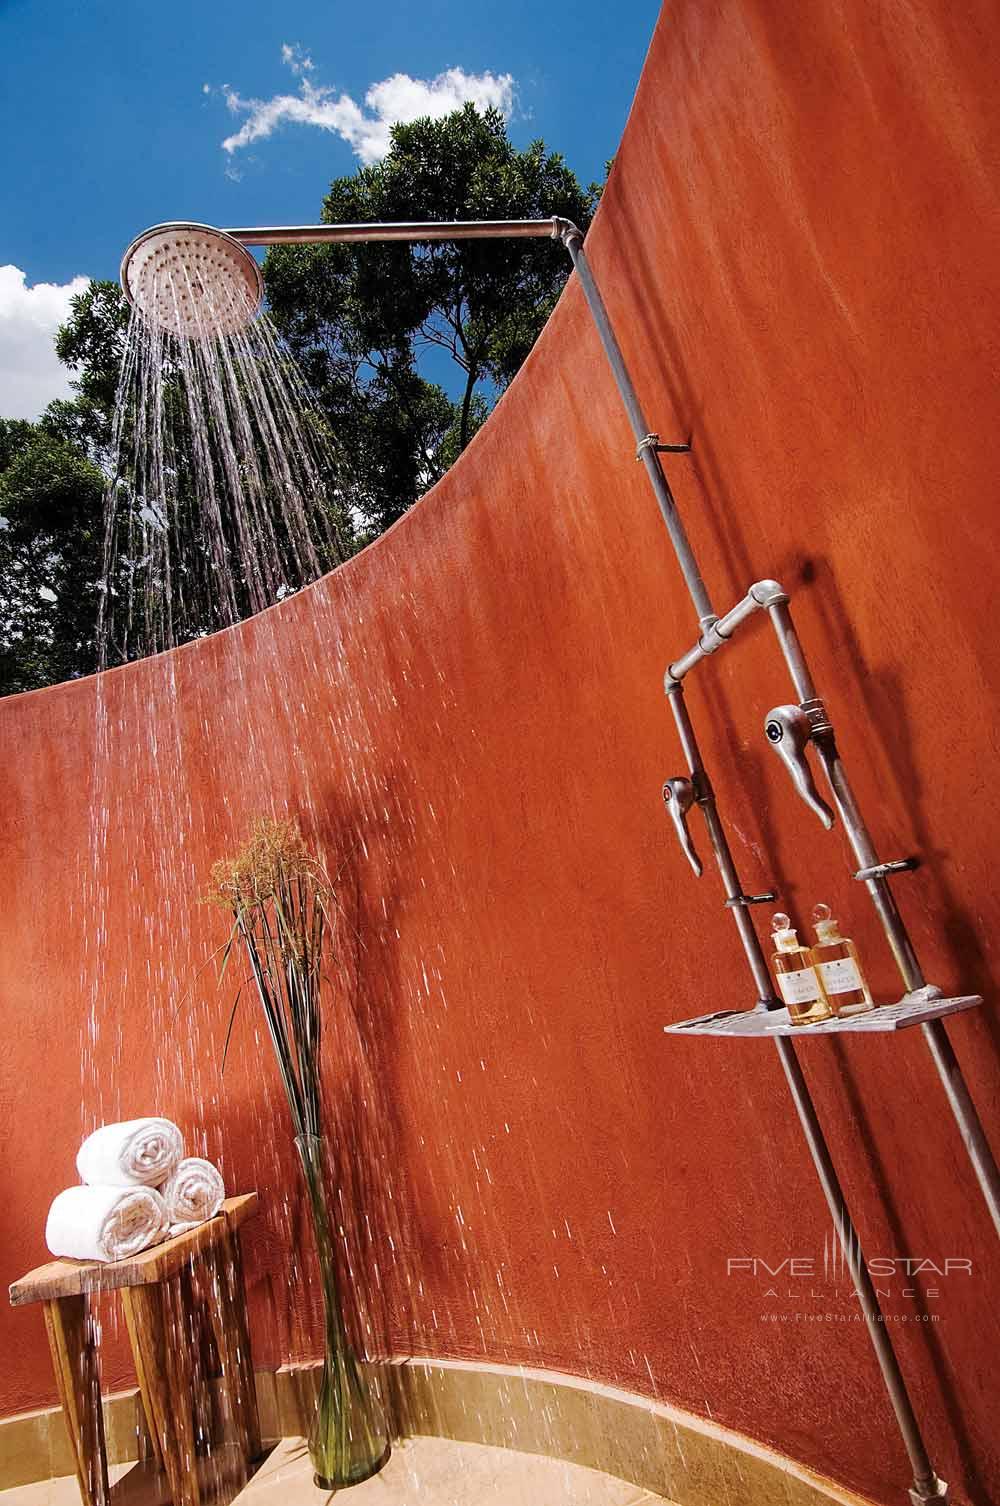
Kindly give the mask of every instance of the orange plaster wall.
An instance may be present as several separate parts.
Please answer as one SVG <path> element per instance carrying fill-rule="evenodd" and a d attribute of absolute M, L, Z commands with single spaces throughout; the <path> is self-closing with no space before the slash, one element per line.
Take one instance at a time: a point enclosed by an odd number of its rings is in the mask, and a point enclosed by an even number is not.
<path fill-rule="evenodd" d="M 0 708 L 3 1033 L 0 1042 L 0 1274 L 5 1283 L 44 1258 L 42 1222 L 84 1132 L 103 1119 L 161 1110 L 223 1164 L 231 1188 L 259 1185 L 268 1209 L 249 1238 L 247 1266 L 259 1363 L 316 1353 L 315 1294 L 293 1248 L 304 1227 L 277 1081 L 251 1008 L 242 1005 L 224 1078 L 218 1070 L 230 999 L 202 964 L 221 939 L 219 915 L 196 903 L 212 865 L 261 809 L 294 811 L 340 873 L 347 925 L 327 1056 L 335 1139 L 359 1158 L 370 1228 L 349 1229 L 354 1257 L 375 1273 L 375 1331 L 399 1350 L 544 1365 L 650 1392 L 766 1441 L 882 1501 L 899 1500 L 907 1468 L 862 1326 L 813 1320 L 853 1312 L 843 1284 L 803 1301 L 726 1271 L 730 1257 L 821 1257 L 828 1220 L 771 1048 L 664 1038 L 663 1022 L 753 999 L 714 875 L 695 882 L 675 846 L 659 803 L 662 778 L 683 770 L 660 684 L 665 664 L 694 638 L 692 615 L 577 288 L 572 287 L 496 415 L 448 477 L 383 540 L 334 575 L 242 628 L 104 678 L 9 699 Z M 949 1028 L 985 1122 L 995 1135 L 998 1083 L 992 976 L 998 926 L 995 655 L 998 219 L 998 33 L 992 5 L 843 0 L 803 8 L 772 0 L 679 0 L 663 14 L 589 250 L 654 427 L 695 447 L 668 469 L 720 611 L 762 575 L 784 581 L 880 851 L 926 858 L 898 892 L 929 975 L 951 991 L 982 990 L 988 1006 Z M 892 1332 L 940 1472 L 977 1504 L 998 1495 L 996 1243 L 921 1038 L 801 1043 L 801 1057 L 869 1253 L 970 1259 L 972 1275 L 922 1280 L 931 1323 L 894 1323 Z M 762 715 L 790 691 L 767 629 L 761 623 L 694 677 L 689 696 L 746 888 L 774 886 L 800 922 L 825 897 L 859 940 L 879 994 L 894 994 L 893 969 L 837 835 L 825 837 L 763 744 Z M 0 1413 L 53 1400 L 40 1312 L 0 1310 Z M 107 1383 L 128 1376 L 124 1338 L 106 1313 Z M 896 1280 L 886 1310 L 915 1311 Z M 808 1313 L 779 1327 L 761 1313 Z"/>

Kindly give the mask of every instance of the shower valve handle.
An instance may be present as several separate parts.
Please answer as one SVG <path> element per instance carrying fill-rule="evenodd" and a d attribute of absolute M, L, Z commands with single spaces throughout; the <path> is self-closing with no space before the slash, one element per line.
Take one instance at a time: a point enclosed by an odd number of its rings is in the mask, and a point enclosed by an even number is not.
<path fill-rule="evenodd" d="M 799 705 L 787 704 L 772 709 L 765 718 L 765 734 L 789 771 L 796 789 L 802 799 L 819 818 L 826 829 L 831 829 L 834 823 L 834 813 L 818 794 L 806 755 L 806 747 L 812 734 L 812 725 L 806 712 Z"/>
<path fill-rule="evenodd" d="M 701 876 L 703 870 L 701 861 L 693 844 L 687 822 L 687 815 L 696 799 L 693 783 L 689 778 L 678 777 L 666 780 L 662 789 L 662 795 L 667 810 L 671 817 L 680 845 L 696 876 Z"/>

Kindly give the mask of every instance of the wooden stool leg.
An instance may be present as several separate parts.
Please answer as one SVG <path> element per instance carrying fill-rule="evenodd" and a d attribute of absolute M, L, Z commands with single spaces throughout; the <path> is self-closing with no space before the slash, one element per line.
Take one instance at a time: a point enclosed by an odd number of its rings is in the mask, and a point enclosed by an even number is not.
<path fill-rule="evenodd" d="M 181 1284 L 183 1307 L 189 1338 L 188 1350 L 190 1361 L 196 1450 L 201 1454 L 212 1452 L 214 1428 L 213 1407 L 210 1387 L 209 1342 L 209 1327 L 205 1288 L 207 1275 L 203 1254 L 193 1256 L 188 1267 L 179 1274 Z"/>
<path fill-rule="evenodd" d="M 229 1336 L 227 1344 L 233 1358 L 233 1373 L 243 1420 L 242 1431 L 245 1436 L 246 1460 L 248 1464 L 260 1457 L 262 1448 L 252 1351 L 247 1313 L 244 1280 L 238 1231 L 231 1229 L 216 1250 L 217 1267 L 220 1274 L 220 1310 L 223 1324 Z"/>
<path fill-rule="evenodd" d="M 74 1454 L 83 1506 L 108 1506 L 110 1498 L 101 1399 L 99 1364 L 87 1296 L 77 1295 L 44 1302 L 46 1326 L 61 1403 Z"/>
<path fill-rule="evenodd" d="M 174 1506 L 201 1506 L 192 1421 L 188 1337 L 184 1325 L 184 1306 L 177 1276 L 158 1284 L 123 1288 L 122 1297 L 143 1393 L 144 1409 L 152 1424 L 171 1491 Z"/>
<path fill-rule="evenodd" d="M 248 1477 L 252 1460 L 255 1456 L 251 1423 L 241 1382 L 241 1360 L 238 1335 L 233 1322 L 226 1317 L 232 1303 L 228 1288 L 233 1278 L 224 1242 L 221 1248 L 217 1245 L 206 1251 L 204 1257 L 204 1270 L 207 1281 L 207 1309 L 214 1339 L 222 1367 L 223 1392 L 226 1419 L 235 1437 Z"/>
<path fill-rule="evenodd" d="M 142 1292 L 142 1288 L 126 1288 L 121 1291 L 122 1305 L 128 1330 L 146 1424 L 158 1469 L 165 1470 L 164 1452 L 161 1440 L 162 1421 L 157 1418 L 153 1403 L 153 1389 L 154 1379 L 149 1376 L 146 1368 L 150 1345 L 142 1340 L 137 1324 L 136 1311 L 133 1302 L 133 1292 Z"/>
<path fill-rule="evenodd" d="M 196 1442 L 193 1421 L 193 1398 L 194 1374 L 191 1349 L 193 1335 L 184 1294 L 182 1272 L 167 1278 L 162 1285 L 165 1312 L 168 1318 L 170 1340 L 167 1351 L 168 1377 L 177 1454 L 182 1468 L 184 1488 L 181 1494 L 174 1497 L 174 1506 L 200 1506 L 200 1491 L 197 1467 Z"/>

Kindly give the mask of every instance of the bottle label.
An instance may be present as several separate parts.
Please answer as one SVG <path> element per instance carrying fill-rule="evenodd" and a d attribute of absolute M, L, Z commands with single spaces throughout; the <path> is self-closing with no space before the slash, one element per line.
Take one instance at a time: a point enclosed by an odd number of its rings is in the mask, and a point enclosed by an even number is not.
<path fill-rule="evenodd" d="M 785 1003 L 789 1005 L 796 1005 L 820 999 L 820 989 L 814 968 L 810 966 L 799 970 L 776 974 L 779 990 Z"/>
<path fill-rule="evenodd" d="M 862 990 L 864 986 L 858 967 L 851 957 L 818 963 L 817 965 L 827 993 L 833 995 Z"/>

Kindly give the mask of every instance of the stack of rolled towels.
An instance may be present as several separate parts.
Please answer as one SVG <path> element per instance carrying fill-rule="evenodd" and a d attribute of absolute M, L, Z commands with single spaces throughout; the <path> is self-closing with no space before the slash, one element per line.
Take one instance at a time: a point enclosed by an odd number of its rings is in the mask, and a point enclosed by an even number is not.
<path fill-rule="evenodd" d="M 226 1196 L 222 1176 L 212 1163 L 199 1157 L 185 1157 L 180 1129 L 166 1118 L 150 1117 L 102 1126 L 85 1140 L 75 1160 L 82 1184 L 59 1192 L 49 1210 L 45 1234 L 47 1247 L 54 1256 L 82 1260 L 114 1261 L 130 1257 L 168 1237 L 176 1236 L 215 1216 Z"/>

